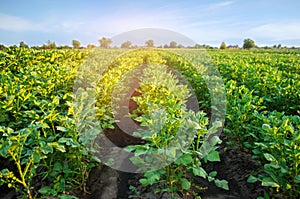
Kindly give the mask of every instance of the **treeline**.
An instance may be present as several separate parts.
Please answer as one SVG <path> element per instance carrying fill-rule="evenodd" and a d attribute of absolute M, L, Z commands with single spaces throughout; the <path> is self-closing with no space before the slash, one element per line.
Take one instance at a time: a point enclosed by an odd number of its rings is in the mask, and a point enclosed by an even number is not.
<path fill-rule="evenodd" d="M 34 46 L 30 47 L 23 41 L 19 42 L 19 46 L 15 45 L 8 47 L 19 48 L 17 47 L 24 48 L 30 48 L 39 50 L 42 49 L 92 49 L 97 47 L 104 48 L 130 48 L 134 49 L 135 48 L 139 48 L 143 47 L 150 48 L 156 47 L 157 48 L 179 48 L 200 49 L 300 49 L 300 48 L 283 46 L 280 44 L 271 46 L 267 46 L 259 47 L 255 44 L 255 41 L 249 38 L 244 40 L 241 48 L 237 45 L 228 45 L 224 42 L 222 42 L 219 48 L 204 44 L 200 45 L 201 44 L 196 44 L 193 46 L 183 46 L 182 44 L 178 44 L 175 40 L 167 44 L 155 46 L 155 41 L 151 39 L 146 41 L 145 40 L 145 45 L 140 46 L 136 45 L 133 45 L 131 41 L 127 41 L 123 42 L 120 46 L 111 46 L 113 41 L 109 38 L 103 37 L 98 40 L 99 46 L 94 45 L 96 44 L 88 44 L 86 47 L 81 45 L 81 42 L 77 40 L 72 40 L 72 46 L 65 45 L 61 46 L 57 46 L 55 42 L 48 40 L 47 44 L 43 44 L 42 46 Z M 0 50 L 7 48 L 4 44 L 0 44 Z"/>
<path fill-rule="evenodd" d="M 133 45 L 131 41 L 127 41 L 123 42 L 120 46 L 111 46 L 112 42 L 113 42 L 111 38 L 102 37 L 102 38 L 98 40 L 99 44 L 99 46 L 98 46 L 94 44 L 88 44 L 86 47 L 81 45 L 81 42 L 77 40 L 72 40 L 72 46 L 65 45 L 61 46 L 57 46 L 55 42 L 48 41 L 47 44 L 45 44 L 41 46 L 31 46 L 27 45 L 24 41 L 20 41 L 19 46 L 15 45 L 9 47 L 22 48 L 43 49 L 92 49 L 97 47 L 104 48 L 134 48 L 146 47 L 151 48 L 155 47 L 158 48 L 187 48 L 208 49 L 212 49 L 217 48 L 204 44 L 203 45 L 197 44 L 193 46 L 184 46 L 181 44 L 177 44 L 177 42 L 176 41 L 172 41 L 168 44 L 161 45 L 157 46 L 155 46 L 155 41 L 151 39 L 146 41 L 145 40 L 145 45 Z M 0 44 L 0 50 L 2 50 L 8 47 L 2 44 Z"/>

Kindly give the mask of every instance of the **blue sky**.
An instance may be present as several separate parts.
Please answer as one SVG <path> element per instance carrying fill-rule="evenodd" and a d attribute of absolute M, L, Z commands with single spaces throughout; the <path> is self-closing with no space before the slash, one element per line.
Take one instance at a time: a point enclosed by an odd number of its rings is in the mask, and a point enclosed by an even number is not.
<path fill-rule="evenodd" d="M 134 0 L 83 1 L 73 0 L 0 0 L 0 43 L 7 45 L 19 44 L 20 40 L 32 46 L 45 44 L 49 40 L 59 45 L 71 45 L 73 39 L 79 40 L 84 46 L 90 43 L 98 45 L 98 39 L 104 36 L 110 38 L 124 32 L 142 28 L 161 28 L 171 30 L 185 35 L 197 43 L 219 46 L 223 40 L 228 46 L 237 44 L 241 46 L 245 38 L 252 38 L 259 46 L 279 44 L 283 46 L 300 46 L 300 0 L 294 0 L 216 0 L 180 0 L 154 0 L 150 1 Z"/>

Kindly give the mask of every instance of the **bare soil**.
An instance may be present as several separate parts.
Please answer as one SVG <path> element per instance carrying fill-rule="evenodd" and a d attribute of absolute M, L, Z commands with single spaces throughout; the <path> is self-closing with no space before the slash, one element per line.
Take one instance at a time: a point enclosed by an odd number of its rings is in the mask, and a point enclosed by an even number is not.
<path fill-rule="evenodd" d="M 220 154 L 221 162 L 205 164 L 205 168 L 208 172 L 214 170 L 218 172 L 217 179 L 226 179 L 229 183 L 229 191 L 216 187 L 215 185 L 200 177 L 194 177 L 195 184 L 206 189 L 201 191 L 195 191 L 204 199 L 255 199 L 259 196 L 262 196 L 267 189 L 258 183 L 248 183 L 247 179 L 251 170 L 257 170 L 259 166 L 253 161 L 248 153 L 235 149 L 226 149 L 226 144 L 224 141 L 220 148 Z M 76 195 L 80 198 L 89 199 L 106 199 L 110 198 L 125 199 L 132 195 L 134 199 L 157 199 L 155 198 L 167 199 L 171 196 L 167 194 L 153 194 L 155 187 L 145 188 L 139 185 L 138 181 L 142 174 L 135 174 L 117 171 L 105 166 L 100 166 L 93 169 L 87 183 L 87 191 L 91 193 L 89 194 L 81 192 Z M 135 186 L 140 193 L 139 196 L 133 196 L 136 194 L 129 190 L 130 185 Z M 194 198 L 193 196 L 183 197 L 178 194 L 178 198 Z"/>

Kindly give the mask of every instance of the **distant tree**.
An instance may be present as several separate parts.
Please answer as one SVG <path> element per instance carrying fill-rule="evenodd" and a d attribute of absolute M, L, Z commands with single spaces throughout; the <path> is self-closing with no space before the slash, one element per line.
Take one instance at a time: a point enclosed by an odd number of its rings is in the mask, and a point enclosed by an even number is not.
<path fill-rule="evenodd" d="M 72 40 L 72 44 L 74 49 L 79 49 L 81 44 L 78 40 Z"/>
<path fill-rule="evenodd" d="M 280 49 L 282 47 L 281 44 L 275 45 L 277 44 L 273 45 L 274 46 L 272 48 L 276 49 Z"/>
<path fill-rule="evenodd" d="M 201 45 L 199 44 L 195 44 L 194 48 L 199 49 L 201 48 Z"/>
<path fill-rule="evenodd" d="M 153 40 L 149 40 L 145 42 L 147 48 L 148 47 L 154 47 L 154 41 Z"/>
<path fill-rule="evenodd" d="M 171 41 L 170 44 L 170 48 L 176 48 L 177 46 L 177 42 L 173 41 Z"/>
<path fill-rule="evenodd" d="M 268 46 L 265 46 L 261 48 L 265 49 L 270 49 L 270 47 Z"/>
<path fill-rule="evenodd" d="M 88 44 L 87 47 L 89 49 L 97 48 L 96 47 L 96 45 L 92 44 Z"/>
<path fill-rule="evenodd" d="M 45 44 L 40 48 L 43 49 L 56 49 L 57 47 L 55 43 L 56 42 L 50 42 L 52 41 L 48 40 L 46 46 Z"/>
<path fill-rule="evenodd" d="M 131 48 L 129 47 L 133 44 L 129 41 L 127 41 L 121 44 L 121 48 Z"/>
<path fill-rule="evenodd" d="M 41 47 L 37 46 L 32 46 L 31 49 L 39 50 Z"/>
<path fill-rule="evenodd" d="M 67 45 L 63 45 L 65 46 L 60 46 L 56 48 L 58 49 L 71 49 L 73 48 Z"/>
<path fill-rule="evenodd" d="M 29 48 L 27 44 L 23 41 L 21 41 L 19 45 L 20 48 Z"/>
<path fill-rule="evenodd" d="M 0 44 L 0 50 L 3 50 L 7 48 L 4 44 Z"/>
<path fill-rule="evenodd" d="M 220 49 L 226 49 L 226 45 L 225 42 L 222 42 L 220 46 Z"/>
<path fill-rule="evenodd" d="M 253 40 L 249 38 L 247 39 L 245 39 L 243 44 L 243 48 L 246 49 L 250 49 L 255 47 L 255 43 L 254 40 Z"/>
<path fill-rule="evenodd" d="M 56 49 L 57 47 L 55 42 L 51 42 L 49 39 L 47 42 L 47 44 L 42 44 L 44 45 L 38 48 L 40 49 Z"/>
<path fill-rule="evenodd" d="M 44 44 L 39 48 L 42 49 L 49 49 L 48 45 Z"/>
<path fill-rule="evenodd" d="M 56 49 L 57 47 L 55 42 L 51 42 L 49 45 L 49 48 L 52 49 Z"/>
<path fill-rule="evenodd" d="M 100 47 L 105 48 L 109 48 L 111 43 L 112 43 L 112 40 L 109 38 L 103 37 L 99 40 L 98 40 L 100 44 Z"/>
<path fill-rule="evenodd" d="M 196 44 L 194 47 L 194 48 L 199 49 L 212 49 L 214 48 L 210 46 L 205 44 L 199 45 L 201 44 Z"/>
<path fill-rule="evenodd" d="M 177 45 L 177 48 L 183 48 L 185 47 L 181 44 Z"/>
<path fill-rule="evenodd" d="M 165 48 L 169 48 L 168 44 L 166 44 L 162 47 Z"/>

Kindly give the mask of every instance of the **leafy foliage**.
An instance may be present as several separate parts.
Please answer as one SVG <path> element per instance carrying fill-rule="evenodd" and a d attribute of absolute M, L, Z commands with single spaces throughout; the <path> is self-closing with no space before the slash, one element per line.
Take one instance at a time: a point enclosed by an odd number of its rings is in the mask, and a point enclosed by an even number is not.
<path fill-rule="evenodd" d="M 0 121 L 0 136 L 1 148 L 0 153 L 2 157 L 10 161 L 15 165 L 16 169 L 11 170 L 7 168 L 1 171 L 0 184 L 6 183 L 9 187 L 13 187 L 18 191 L 22 192 L 30 198 L 43 193 L 36 191 L 43 187 L 37 186 L 34 182 L 42 179 L 48 182 L 48 187 L 53 190 L 51 193 L 56 196 L 77 187 L 85 187 L 86 173 L 94 166 L 96 162 L 93 158 L 79 141 L 79 137 L 72 116 L 72 99 L 71 94 L 76 71 L 78 66 L 86 55 L 86 52 L 74 51 L 38 51 L 30 49 L 11 49 L 9 48 L 1 53 L 1 71 L 0 82 L 1 86 L 0 95 L 1 100 L 0 107 L 1 118 Z M 93 160 L 87 162 L 84 160 Z"/>
<path fill-rule="evenodd" d="M 299 160 L 300 155 L 299 128 L 299 88 L 300 84 L 299 67 L 299 60 L 294 59 L 299 55 L 299 51 L 254 51 L 246 54 L 242 51 L 234 51 L 233 53 L 227 52 L 210 52 L 226 82 L 227 94 L 227 100 L 228 104 L 227 108 L 225 128 L 224 130 L 230 139 L 230 144 L 238 145 L 253 152 L 253 158 L 262 165 L 263 169 L 255 172 L 256 176 L 251 175 L 247 181 L 251 182 L 261 181 L 263 186 L 270 186 L 272 194 L 280 193 L 289 198 L 297 198 L 299 195 Z"/>
<path fill-rule="evenodd" d="M 4 184 L 15 189 L 28 198 L 54 196 L 62 198 L 76 198 L 70 195 L 74 189 L 85 189 L 85 183 L 90 169 L 102 161 L 89 153 L 98 148 L 89 148 L 97 136 L 101 135 L 103 130 L 114 127 L 117 122 L 115 118 L 118 103 L 136 79 L 140 86 L 134 90 L 140 94 L 132 98 L 139 106 L 129 116 L 145 128 L 136 131 L 134 135 L 144 140 L 146 144 L 129 146 L 125 149 L 134 152 L 132 162 L 145 172 L 139 182 L 145 187 L 159 185 L 157 192 L 170 192 L 175 198 L 177 194 L 188 195 L 195 185 L 192 180 L 194 176 L 202 177 L 225 189 L 229 188 L 226 181 L 217 179 L 217 173 L 213 171 L 208 173 L 203 169 L 203 165 L 211 161 L 220 161 L 218 145 L 221 141 L 215 134 L 223 122 L 212 123 L 211 113 L 215 110 L 224 111 L 225 107 L 214 107 L 215 101 L 225 102 L 222 94 L 222 86 L 212 90 L 208 83 L 218 85 L 221 81 L 208 66 L 213 64 L 203 54 L 201 50 L 172 49 L 168 51 L 149 49 L 130 51 L 107 49 L 101 49 L 94 52 L 87 50 L 37 50 L 13 47 L 3 49 L 0 53 L 0 152 L 1 160 L 8 161 L 14 166 L 0 170 L 0 185 Z M 264 197 L 269 198 L 279 193 L 288 198 L 298 198 L 299 194 L 300 176 L 299 172 L 300 144 L 299 134 L 300 122 L 300 96 L 299 51 L 280 50 L 276 51 L 213 51 L 209 53 L 220 72 L 226 86 L 227 102 L 226 121 L 224 131 L 231 146 L 238 146 L 252 152 L 252 156 L 261 166 L 261 170 L 251 172 L 248 182 L 260 181 L 262 185 L 270 187 L 270 193 L 265 192 Z M 202 111 L 193 112 L 186 104 L 191 94 L 195 94 Z M 111 40 L 102 37 L 101 46 L 108 49 Z M 83 67 L 77 69 L 87 56 L 91 58 Z M 205 57 L 199 62 L 194 61 L 200 56 Z M 216 117 L 222 118 L 218 111 Z M 164 167 L 158 167 L 163 161 Z"/>

